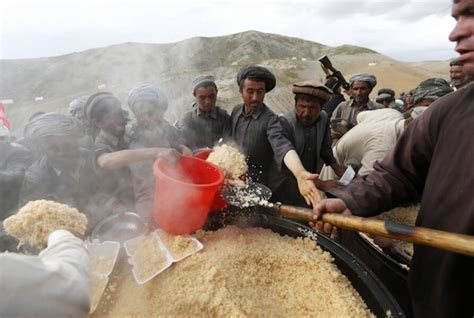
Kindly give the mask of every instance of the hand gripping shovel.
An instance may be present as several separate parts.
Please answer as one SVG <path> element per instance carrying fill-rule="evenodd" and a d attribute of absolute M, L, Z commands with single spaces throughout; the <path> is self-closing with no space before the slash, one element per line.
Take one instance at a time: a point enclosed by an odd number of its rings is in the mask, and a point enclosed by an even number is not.
<path fill-rule="evenodd" d="M 428 246 L 469 256 L 474 256 L 474 236 L 443 231 L 428 228 L 411 226 L 395 223 L 394 222 L 334 213 L 326 213 L 322 215 L 322 221 L 329 223 L 340 228 L 367 233 Z M 238 207 L 263 206 L 266 212 L 279 215 L 285 218 L 308 222 L 313 221 L 311 209 L 279 204 L 273 204 L 266 201 L 271 195 L 271 190 L 262 185 L 256 183 L 250 187 L 257 190 L 253 192 L 259 199 L 249 201 L 244 199 L 241 195 L 237 196 L 231 191 L 224 191 L 222 196 L 231 204 Z M 263 192 L 265 195 L 258 194 Z"/>

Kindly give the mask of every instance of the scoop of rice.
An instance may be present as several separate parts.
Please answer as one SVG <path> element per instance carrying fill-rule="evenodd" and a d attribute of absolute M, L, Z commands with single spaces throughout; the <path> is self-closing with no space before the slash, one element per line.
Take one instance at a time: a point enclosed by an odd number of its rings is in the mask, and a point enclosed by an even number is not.
<path fill-rule="evenodd" d="M 237 183 L 243 183 L 239 178 L 247 173 L 248 167 L 246 162 L 245 157 L 239 150 L 227 144 L 214 146 L 213 150 L 206 160 L 216 165 L 222 169 L 224 173 L 225 177 L 225 182 L 230 184 Z"/>
<path fill-rule="evenodd" d="M 18 213 L 4 220 L 3 224 L 5 229 L 6 233 L 18 239 L 22 245 L 26 243 L 39 248 L 44 248 L 49 234 L 55 230 L 63 229 L 83 235 L 86 230 L 88 221 L 86 216 L 74 208 L 72 208 L 67 205 L 52 201 L 42 200 L 31 201 L 21 208 Z"/>

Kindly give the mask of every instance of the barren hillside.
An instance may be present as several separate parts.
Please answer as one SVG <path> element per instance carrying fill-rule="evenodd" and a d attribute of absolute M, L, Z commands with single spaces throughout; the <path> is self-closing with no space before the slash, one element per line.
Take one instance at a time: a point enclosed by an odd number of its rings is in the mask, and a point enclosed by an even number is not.
<path fill-rule="evenodd" d="M 126 98 L 129 90 L 140 83 L 154 83 L 162 86 L 169 96 L 170 108 L 167 114 L 168 119 L 173 122 L 189 109 L 192 101 L 191 82 L 195 76 L 205 73 L 213 74 L 218 80 L 219 94 L 219 104 L 230 110 L 239 100 L 238 88 L 235 82 L 235 75 L 241 66 L 249 64 L 259 64 L 267 67 L 275 73 L 278 81 L 276 89 L 267 95 L 265 102 L 277 112 L 285 111 L 292 103 L 291 84 L 296 81 L 312 79 L 322 81 L 325 76 L 317 59 L 326 53 L 348 79 L 353 73 L 368 72 L 376 75 L 379 83 L 376 88 L 391 87 L 398 93 L 413 88 L 424 79 L 431 77 L 447 77 L 449 68 L 447 61 L 433 61 L 413 63 L 400 62 L 368 49 L 346 45 L 334 48 L 301 39 L 251 31 L 226 36 L 209 38 L 198 37 L 170 44 L 127 43 L 60 56 L 47 58 L 15 60 L 0 60 L 0 100 L 13 99 L 14 103 L 7 106 L 15 134 L 20 135 L 29 115 L 37 111 L 66 111 L 69 102 L 77 96 L 91 94 L 101 90 L 113 92 L 126 106 Z M 43 100 L 34 100 L 41 96 Z"/>

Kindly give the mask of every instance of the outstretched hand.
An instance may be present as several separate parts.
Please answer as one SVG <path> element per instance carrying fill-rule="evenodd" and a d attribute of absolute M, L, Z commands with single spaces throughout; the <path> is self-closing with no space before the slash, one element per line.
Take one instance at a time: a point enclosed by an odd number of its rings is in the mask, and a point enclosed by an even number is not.
<path fill-rule="evenodd" d="M 315 181 L 319 178 L 319 174 L 313 174 L 307 171 L 303 171 L 298 174 L 297 179 L 298 186 L 300 194 L 304 197 L 305 200 L 308 205 L 315 206 L 321 201 L 321 197 L 319 191 L 315 185 Z"/>

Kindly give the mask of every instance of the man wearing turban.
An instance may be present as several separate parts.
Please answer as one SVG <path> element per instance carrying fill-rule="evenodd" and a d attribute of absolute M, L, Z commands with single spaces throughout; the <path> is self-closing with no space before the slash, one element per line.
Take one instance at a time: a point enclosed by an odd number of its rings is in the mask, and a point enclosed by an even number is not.
<path fill-rule="evenodd" d="M 214 77 L 210 75 L 200 75 L 193 82 L 193 94 L 195 98 L 193 110 L 186 112 L 176 126 L 181 130 L 187 146 L 194 150 L 207 147 L 212 148 L 219 139 L 223 137 L 225 131 L 228 131 L 230 126 L 230 116 L 225 110 L 216 105 L 217 97 L 218 92 Z"/>
<path fill-rule="evenodd" d="M 83 129 L 81 123 L 75 118 L 57 113 L 45 113 L 34 118 L 25 128 L 25 138 L 38 145 L 42 157 L 31 165 L 26 172 L 20 194 L 20 205 L 24 205 L 29 201 L 41 199 L 52 200 L 67 204 L 76 208 L 88 216 L 90 230 L 102 218 L 100 214 L 101 210 L 93 207 L 94 198 L 98 185 L 97 173 L 94 153 L 90 150 L 79 147 L 79 140 L 83 135 Z"/>
<path fill-rule="evenodd" d="M 233 109 L 231 115 L 231 127 L 230 136 L 237 144 L 240 149 L 246 156 L 249 169 L 248 172 L 250 178 L 257 182 L 263 183 L 274 190 L 274 185 L 270 178 L 275 173 L 269 173 L 277 167 L 273 160 L 274 150 L 278 145 L 279 136 L 278 133 L 273 133 L 271 127 L 276 125 L 277 129 L 280 125 L 278 118 L 264 103 L 265 94 L 269 92 L 275 87 L 276 83 L 275 77 L 267 68 L 259 66 L 247 66 L 240 69 L 237 75 L 237 82 L 243 103 L 236 105 Z"/>
<path fill-rule="evenodd" d="M 370 100 L 369 96 L 372 90 L 376 86 L 377 82 L 375 75 L 363 73 L 352 76 L 349 81 L 350 87 L 349 92 L 352 98 L 351 100 L 343 102 L 337 106 L 332 115 L 331 123 L 333 142 L 337 141 L 345 133 L 350 129 L 357 124 L 356 118 L 359 113 L 363 111 L 384 108 L 384 106 Z"/>
<path fill-rule="evenodd" d="M 421 107 L 427 107 L 439 98 L 450 93 L 454 91 L 453 89 L 447 81 L 441 78 L 431 78 L 421 82 L 415 89 L 411 91 L 411 96 L 413 101 L 411 106 L 406 109 L 404 113 L 404 117 L 408 119 L 412 118 L 411 114 L 415 109 L 419 109 Z"/>
<path fill-rule="evenodd" d="M 168 100 L 166 95 L 159 87 L 149 84 L 144 84 L 135 88 L 129 93 L 128 100 L 128 104 L 135 116 L 137 121 L 137 125 L 136 130 L 131 138 L 130 149 L 135 150 L 150 148 L 154 155 L 153 157 L 139 162 L 135 162 L 130 165 L 133 178 L 133 183 L 135 195 L 135 206 L 137 211 L 145 222 L 150 222 L 152 217 L 154 199 L 154 190 L 155 178 L 153 172 L 153 163 L 157 156 L 157 150 L 164 152 L 159 154 L 171 159 L 176 159 L 181 154 L 192 155 L 192 151 L 188 147 L 184 145 L 184 140 L 179 130 L 170 124 L 164 119 L 164 115 L 168 107 Z"/>

